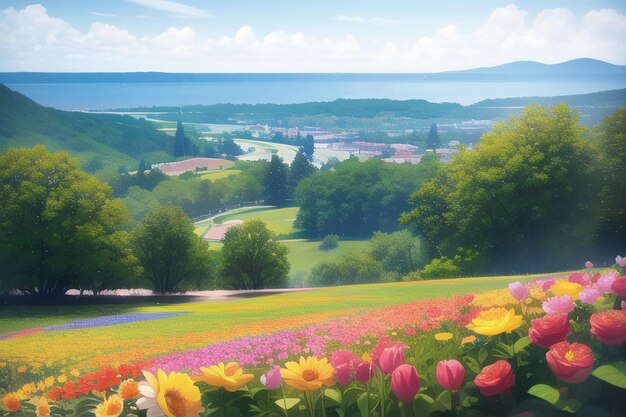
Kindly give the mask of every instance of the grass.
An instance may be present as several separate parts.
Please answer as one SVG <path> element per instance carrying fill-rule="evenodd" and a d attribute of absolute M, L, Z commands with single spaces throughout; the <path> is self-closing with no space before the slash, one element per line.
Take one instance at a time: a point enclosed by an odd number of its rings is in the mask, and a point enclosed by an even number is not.
<path fill-rule="evenodd" d="M 218 216 L 214 219 L 214 223 L 221 224 L 227 221 L 234 220 L 260 219 L 267 224 L 268 229 L 269 229 L 278 235 L 289 235 L 297 232 L 298 230 L 293 227 L 293 223 L 297 215 L 299 208 L 297 207 L 287 207 L 289 208 L 269 209 L 264 208 L 260 209 L 253 209 L 236 213 Z"/>
<path fill-rule="evenodd" d="M 369 240 L 340 241 L 338 248 L 328 251 L 319 250 L 320 241 L 290 240 L 281 242 L 289 248 L 288 258 L 291 265 L 290 276 L 294 276 L 300 274 L 308 272 L 314 267 L 320 263 L 324 262 L 328 262 L 350 252 L 366 250 L 369 246 Z"/>
<path fill-rule="evenodd" d="M 227 169 L 229 170 L 223 170 L 201 171 L 195 173 L 200 176 L 201 179 L 206 180 L 213 181 L 233 175 L 241 174 L 241 170 Z"/>

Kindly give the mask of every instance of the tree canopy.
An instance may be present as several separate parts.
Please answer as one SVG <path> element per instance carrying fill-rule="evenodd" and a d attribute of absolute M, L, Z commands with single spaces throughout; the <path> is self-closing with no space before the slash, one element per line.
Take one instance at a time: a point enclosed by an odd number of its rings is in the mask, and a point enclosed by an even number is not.
<path fill-rule="evenodd" d="M 264 183 L 267 194 L 267 202 L 271 205 L 275 205 L 280 206 L 285 204 L 287 198 L 288 188 L 288 167 L 278 155 L 273 154 L 265 172 Z"/>
<path fill-rule="evenodd" d="M 261 220 L 257 219 L 247 220 L 244 224 L 229 228 L 223 240 L 221 275 L 225 285 L 235 289 L 250 289 L 276 288 L 285 286 L 287 282 L 287 277 L 290 267 L 287 257 L 288 250 L 286 246 L 274 240 L 275 236 Z"/>

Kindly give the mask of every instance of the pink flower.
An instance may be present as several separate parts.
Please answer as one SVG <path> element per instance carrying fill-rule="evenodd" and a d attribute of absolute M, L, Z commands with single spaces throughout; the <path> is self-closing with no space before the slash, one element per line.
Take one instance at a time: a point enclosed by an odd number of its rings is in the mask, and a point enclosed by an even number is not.
<path fill-rule="evenodd" d="M 361 360 L 349 350 L 337 350 L 332 353 L 330 361 L 331 365 L 335 368 L 342 364 L 347 364 L 351 366 L 358 364 Z"/>
<path fill-rule="evenodd" d="M 590 278 L 589 274 L 585 273 L 573 273 L 569 276 L 568 281 L 570 282 L 579 284 L 583 286 L 587 286 L 589 284 Z"/>
<path fill-rule="evenodd" d="M 415 396 L 419 391 L 420 387 L 420 382 L 416 368 L 411 365 L 404 364 L 400 365 L 393 371 L 391 381 L 391 387 L 397 398 L 404 404 L 410 404 L 413 400 Z"/>
<path fill-rule="evenodd" d="M 393 346 L 384 349 L 380 356 L 379 363 L 381 371 L 385 374 L 389 374 L 395 370 L 398 366 L 404 363 L 404 352 L 405 346 L 399 343 L 398 343 Z"/>
<path fill-rule="evenodd" d="M 554 296 L 549 298 L 543 302 L 542 307 L 544 311 L 548 314 L 559 313 L 570 313 L 574 309 L 575 305 L 571 298 L 567 295 L 560 296 Z"/>
<path fill-rule="evenodd" d="M 597 300 L 600 296 L 600 293 L 598 289 L 590 287 L 589 287 L 580 291 L 579 296 L 580 300 L 584 303 L 588 304 L 592 304 L 597 301 Z"/>
<path fill-rule="evenodd" d="M 626 301 L 621 301 L 621 308 L 622 310 L 626 310 Z"/>
<path fill-rule="evenodd" d="M 260 382 L 270 390 L 274 390 L 280 387 L 282 380 L 279 366 L 275 365 L 274 367 L 265 374 L 260 377 Z"/>
<path fill-rule="evenodd" d="M 521 302 L 525 300 L 529 296 L 530 290 L 528 286 L 524 285 L 519 282 L 513 282 L 508 285 L 509 290 L 511 294 L 517 301 Z"/>
<path fill-rule="evenodd" d="M 372 367 L 370 363 L 366 361 L 360 362 L 356 369 L 356 380 L 363 384 L 367 384 L 369 381 L 371 377 L 372 371 Z"/>
<path fill-rule="evenodd" d="M 347 386 L 350 382 L 351 371 L 351 367 L 349 363 L 342 363 L 335 367 L 336 376 L 337 380 L 341 386 Z"/>
<path fill-rule="evenodd" d="M 458 361 L 453 359 L 454 360 L 443 360 L 438 363 L 436 367 L 436 378 L 439 384 L 445 389 L 455 391 L 459 389 L 463 382 L 465 374 L 465 370 L 462 364 Z"/>
<path fill-rule="evenodd" d="M 622 257 L 618 255 L 615 260 L 617 265 L 618 265 L 623 268 L 624 267 L 626 267 L 626 257 Z"/>
<path fill-rule="evenodd" d="M 559 380 L 569 383 L 578 384 L 584 382 L 589 376 L 593 369 L 594 359 L 591 348 L 583 344 L 577 343 L 570 344 L 566 340 L 551 346 L 549 351 L 546 354 L 546 359 L 551 370 Z"/>
<path fill-rule="evenodd" d="M 555 284 L 555 280 L 554 279 L 550 279 L 541 282 L 542 291 L 546 292 L 549 291 L 551 287 Z"/>
<path fill-rule="evenodd" d="M 601 276 L 597 281 L 597 287 L 601 292 L 606 293 L 611 293 L 612 291 L 611 287 L 613 283 L 617 277 L 617 275 L 615 271 L 611 271 Z"/>
<path fill-rule="evenodd" d="M 588 260 L 585 264 L 585 266 L 588 270 L 589 269 L 593 268 L 593 263 L 589 261 Z"/>

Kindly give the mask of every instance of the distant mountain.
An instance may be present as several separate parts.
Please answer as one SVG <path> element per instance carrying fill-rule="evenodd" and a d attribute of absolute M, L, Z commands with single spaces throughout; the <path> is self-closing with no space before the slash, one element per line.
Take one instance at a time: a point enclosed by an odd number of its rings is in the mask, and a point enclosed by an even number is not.
<path fill-rule="evenodd" d="M 444 74 L 462 74 L 485 75 L 586 75 L 626 75 L 626 66 L 622 65 L 616 65 L 599 60 L 588 58 L 581 58 L 556 64 L 545 64 L 533 61 L 521 61 L 513 62 L 493 67 L 485 67 L 467 70 L 445 72 Z"/>
<path fill-rule="evenodd" d="M 469 107 L 483 107 L 487 108 L 494 107 L 518 107 L 525 106 L 529 104 L 554 105 L 565 103 L 573 107 L 617 107 L 626 106 L 626 89 L 620 89 L 618 90 L 613 90 L 597 92 L 586 94 L 548 97 L 523 97 L 507 98 L 489 99 L 483 100 L 472 105 Z"/>
<path fill-rule="evenodd" d="M 41 143 L 53 151 L 66 151 L 80 159 L 83 165 L 104 175 L 117 170 L 122 164 L 131 171 L 137 168 L 140 159 L 158 162 L 172 160 L 173 138 L 155 129 L 152 123 L 127 116 L 103 115 L 62 111 L 42 106 L 22 95 L 0 84 L 0 152 L 12 147 L 30 147 Z"/>

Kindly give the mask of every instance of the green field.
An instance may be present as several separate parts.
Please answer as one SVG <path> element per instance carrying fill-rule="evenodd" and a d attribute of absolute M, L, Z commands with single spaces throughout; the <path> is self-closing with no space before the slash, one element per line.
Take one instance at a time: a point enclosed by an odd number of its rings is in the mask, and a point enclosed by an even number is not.
<path fill-rule="evenodd" d="M 255 209 L 251 209 L 246 211 L 242 211 L 238 213 L 227 214 L 215 217 L 213 221 L 216 224 L 221 224 L 227 221 L 234 220 L 238 220 L 259 219 L 266 223 L 269 229 L 278 235 L 289 235 L 298 231 L 298 230 L 293 227 L 293 223 L 297 215 L 299 208 L 297 207 L 287 207 L 289 208 L 269 209 L 265 208 Z"/>
<path fill-rule="evenodd" d="M 328 251 L 319 250 L 320 241 L 290 240 L 281 242 L 289 248 L 288 258 L 291 265 L 290 274 L 292 277 L 298 274 L 307 273 L 314 267 L 320 263 L 330 261 L 338 257 L 351 252 L 367 250 L 369 246 L 369 240 L 340 241 L 338 248 Z"/>

